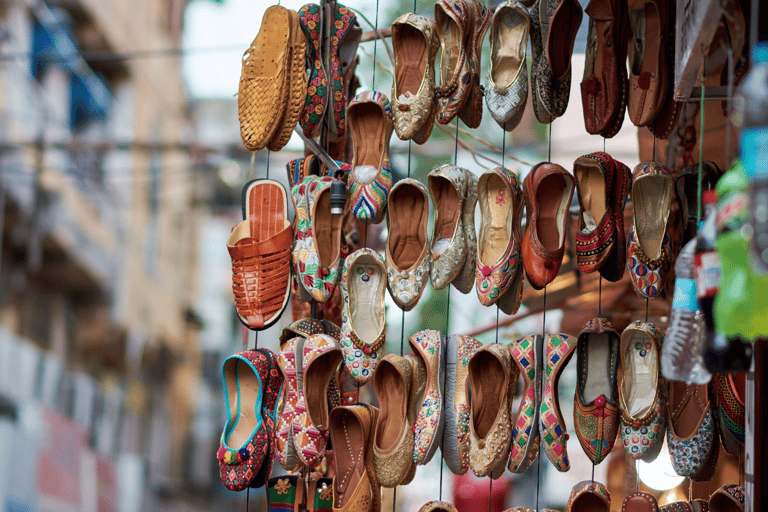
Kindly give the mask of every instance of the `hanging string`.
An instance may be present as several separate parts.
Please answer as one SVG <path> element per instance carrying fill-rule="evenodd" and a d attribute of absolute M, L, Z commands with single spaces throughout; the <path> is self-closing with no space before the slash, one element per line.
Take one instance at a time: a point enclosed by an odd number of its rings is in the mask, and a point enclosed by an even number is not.
<path fill-rule="evenodd" d="M 544 287 L 543 301 L 542 324 L 542 337 L 544 341 L 546 338 L 546 327 L 547 295 L 547 286 Z M 539 500 L 541 480 L 541 455 L 537 459 L 537 469 L 536 492 L 536 510 L 539 510 Z"/>
<path fill-rule="evenodd" d="M 699 158 L 697 188 L 697 225 L 700 223 L 702 214 L 702 207 L 701 200 L 703 184 L 702 169 L 703 171 L 703 143 L 705 118 L 704 109 L 705 85 L 705 78 L 703 74 L 701 76 L 701 87 L 700 110 Z M 705 57 L 704 65 L 706 66 L 706 59 Z"/>
<path fill-rule="evenodd" d="M 267 152 L 266 172 L 266 179 L 269 179 L 270 165 L 271 155 L 271 151 L 268 147 Z"/>
<path fill-rule="evenodd" d="M 552 123 L 549 124 L 548 146 L 548 161 L 551 161 L 551 157 L 552 137 Z"/>
<path fill-rule="evenodd" d="M 256 152 L 252 152 L 251 157 L 251 167 L 250 180 L 253 180 L 254 178 L 255 158 Z"/>
<path fill-rule="evenodd" d="M 458 148 L 459 132 L 459 118 L 460 117 L 456 116 L 456 128 L 455 139 L 454 160 L 454 166 L 456 165 L 457 161 Z"/>
<path fill-rule="evenodd" d="M 492 494 L 493 480 L 494 479 L 490 478 L 489 492 L 488 503 L 488 512 L 491 512 L 492 506 L 491 508 L 492 502 Z"/>
<path fill-rule="evenodd" d="M 249 501 L 250 487 L 247 488 L 246 503 L 246 512 L 249 512 Z"/>
<path fill-rule="evenodd" d="M 598 317 L 602 319 L 602 308 L 601 310 L 602 302 L 602 275 L 600 275 L 599 278 L 599 290 L 598 311 Z"/>
<path fill-rule="evenodd" d="M 506 133 L 502 128 L 502 135 L 503 133 L 502 142 L 502 155 L 501 166 L 503 170 L 505 167 L 505 157 L 506 149 L 505 151 L 506 139 Z"/>
<path fill-rule="evenodd" d="M 603 151 L 605 154 L 606 150 L 606 139 L 607 138 L 603 137 Z"/>
<path fill-rule="evenodd" d="M 376 10 L 374 31 L 375 37 L 374 36 L 373 53 L 373 57 L 374 65 L 372 66 L 373 70 L 372 75 L 372 90 L 376 90 L 375 83 L 376 85 L 376 62 L 377 42 L 379 38 L 378 28 L 379 12 L 379 0 L 376 0 Z"/>
<path fill-rule="evenodd" d="M 591 477 L 591 482 L 594 483 L 594 479 L 595 467 L 596 466 L 593 462 L 592 466 Z"/>
<path fill-rule="evenodd" d="M 649 302 L 649 298 L 647 297 L 646 297 L 646 301 L 645 316 L 645 322 L 648 322 Z"/>
<path fill-rule="evenodd" d="M 413 5 L 413 12 L 416 13 L 417 11 L 417 0 L 414 0 Z"/>
<path fill-rule="evenodd" d="M 242 341 L 243 351 L 247 350 L 248 343 L 249 339 L 249 332 L 248 328 L 244 325 L 242 327 Z"/>
<path fill-rule="evenodd" d="M 636 492 L 639 492 L 639 460 L 636 460 L 635 462 L 636 482 Z"/>
<path fill-rule="evenodd" d="M 655 133 L 656 131 L 656 119 L 654 119 L 654 126 L 653 141 L 653 147 L 652 160 L 656 162 L 656 143 L 657 141 Z"/>

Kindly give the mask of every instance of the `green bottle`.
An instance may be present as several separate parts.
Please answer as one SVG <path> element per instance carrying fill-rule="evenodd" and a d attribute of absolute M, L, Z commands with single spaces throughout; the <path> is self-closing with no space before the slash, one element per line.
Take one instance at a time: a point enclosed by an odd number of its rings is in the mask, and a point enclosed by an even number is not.
<path fill-rule="evenodd" d="M 719 199 L 716 221 L 717 235 L 715 246 L 721 261 L 721 275 L 718 293 L 715 299 L 714 314 L 717 331 L 729 339 L 741 338 L 749 341 L 768 334 L 768 275 L 756 271 L 750 249 L 751 238 L 749 202 L 748 195 L 749 181 L 741 162 L 736 160 L 732 169 L 722 176 L 716 185 L 716 189 Z"/>

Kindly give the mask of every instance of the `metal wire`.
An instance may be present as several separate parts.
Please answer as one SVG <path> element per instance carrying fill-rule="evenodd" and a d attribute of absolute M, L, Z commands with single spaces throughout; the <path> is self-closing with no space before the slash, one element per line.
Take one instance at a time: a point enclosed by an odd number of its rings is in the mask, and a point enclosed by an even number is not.
<path fill-rule="evenodd" d="M 376 68 L 375 61 L 376 63 L 377 42 L 379 38 L 378 35 L 379 6 L 379 0 L 376 0 L 376 11 L 375 20 L 374 33 L 378 36 L 374 38 L 373 51 L 373 56 L 374 64 L 372 67 L 372 90 L 376 90 L 375 83 L 376 85 Z"/>

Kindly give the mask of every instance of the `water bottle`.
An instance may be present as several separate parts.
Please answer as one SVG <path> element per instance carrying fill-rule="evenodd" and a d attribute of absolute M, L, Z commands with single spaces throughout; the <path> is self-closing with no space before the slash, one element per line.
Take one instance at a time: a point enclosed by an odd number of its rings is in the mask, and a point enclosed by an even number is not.
<path fill-rule="evenodd" d="M 768 273 L 768 43 L 758 43 L 751 49 L 751 69 L 734 96 L 734 115 L 732 120 L 735 127 L 741 130 L 740 140 L 741 158 L 746 173 L 750 181 L 749 195 L 751 206 L 750 224 L 752 228 L 751 253 L 755 268 L 762 272 Z"/>

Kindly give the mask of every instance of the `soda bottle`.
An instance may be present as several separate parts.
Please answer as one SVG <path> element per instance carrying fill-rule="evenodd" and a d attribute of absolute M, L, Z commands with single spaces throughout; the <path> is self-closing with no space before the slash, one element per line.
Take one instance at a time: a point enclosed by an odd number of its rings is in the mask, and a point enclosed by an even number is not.
<path fill-rule="evenodd" d="M 669 324 L 662 347 L 661 364 L 663 375 L 666 379 L 699 384 L 706 384 L 711 380 L 711 374 L 705 369 L 702 355 L 705 330 L 702 315 L 698 312 L 699 306 L 697 297 L 693 266 L 696 241 L 695 237 L 683 247 L 675 263 L 675 272 L 676 276 L 673 300 Z"/>

